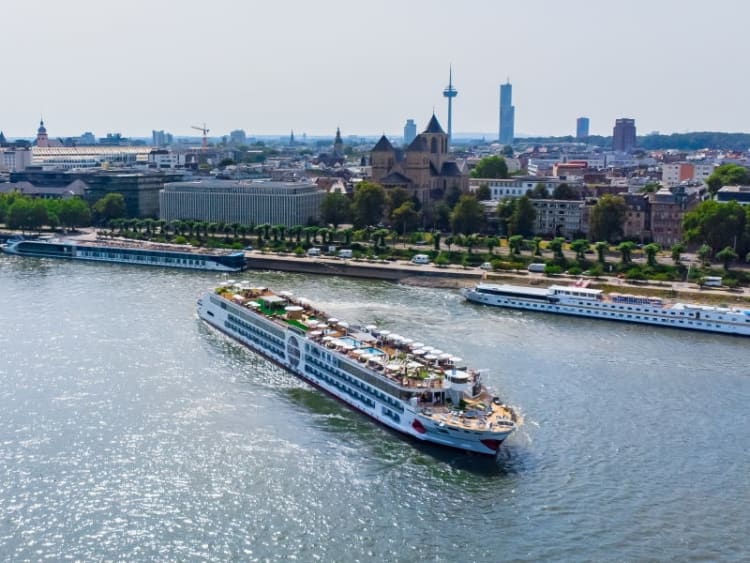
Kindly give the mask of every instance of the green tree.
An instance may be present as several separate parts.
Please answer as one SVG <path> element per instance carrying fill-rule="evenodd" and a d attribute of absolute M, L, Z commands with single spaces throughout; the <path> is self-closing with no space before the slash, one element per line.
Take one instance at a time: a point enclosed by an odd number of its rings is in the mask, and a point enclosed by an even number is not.
<path fill-rule="evenodd" d="M 660 189 L 662 185 L 657 182 L 650 182 L 643 186 L 644 187 L 639 190 L 639 193 L 654 193 Z"/>
<path fill-rule="evenodd" d="M 451 214 L 451 225 L 453 233 L 460 233 L 469 234 L 478 232 L 482 229 L 484 222 L 484 208 L 473 195 L 466 195 L 462 195 Z"/>
<path fill-rule="evenodd" d="M 595 247 L 597 254 L 597 260 L 600 264 L 604 265 L 606 260 L 605 254 L 609 247 L 609 243 L 606 241 L 599 241 L 595 243 Z"/>
<path fill-rule="evenodd" d="M 500 245 L 500 241 L 497 237 L 493 236 L 489 236 L 491 237 L 488 237 L 486 242 L 488 250 L 488 252 L 492 257 L 494 248 L 498 247 Z"/>
<path fill-rule="evenodd" d="M 627 205 L 622 197 L 606 194 L 600 198 L 598 202 L 592 207 L 590 215 L 590 225 L 592 237 L 597 240 L 619 240 L 622 235 L 624 222 L 627 210 Z"/>
<path fill-rule="evenodd" d="M 711 257 L 713 253 L 712 248 L 708 244 L 704 243 L 699 248 L 696 253 L 697 256 L 703 265 L 706 266 L 710 265 Z"/>
<path fill-rule="evenodd" d="M 516 255 L 520 254 L 523 241 L 523 235 L 517 234 L 519 235 L 513 235 L 509 237 L 508 242 L 509 246 L 509 250 L 511 254 L 516 254 Z"/>
<path fill-rule="evenodd" d="M 489 187 L 486 183 L 482 183 L 477 190 L 475 194 L 478 201 L 486 201 L 490 200 L 492 196 L 491 191 Z"/>
<path fill-rule="evenodd" d="M 383 186 L 366 181 L 362 181 L 356 188 L 352 207 L 354 226 L 360 228 L 378 224 L 382 220 L 386 202 L 386 195 Z"/>
<path fill-rule="evenodd" d="M 411 200 L 411 195 L 405 188 L 397 187 L 386 190 L 386 201 L 389 212 L 389 218 L 391 218 L 393 212 L 407 202 Z"/>
<path fill-rule="evenodd" d="M 742 205 L 734 201 L 722 203 L 713 200 L 709 200 L 700 203 L 695 209 L 685 214 L 683 221 L 683 229 L 686 240 L 690 242 L 704 242 L 714 249 L 737 245 L 741 250 L 745 250 L 747 242 L 746 228 L 748 223 L 746 213 Z"/>
<path fill-rule="evenodd" d="M 87 226 L 91 224 L 91 211 L 88 205 L 80 198 L 61 199 L 57 214 L 61 225 L 66 228 L 75 229 L 78 227 Z"/>
<path fill-rule="evenodd" d="M 685 252 L 686 248 L 682 242 L 678 242 L 671 246 L 671 255 L 672 259 L 675 264 L 679 264 L 681 260 L 681 255 Z"/>
<path fill-rule="evenodd" d="M 550 198 L 549 191 L 544 183 L 539 182 L 535 185 L 533 189 L 528 192 L 528 196 L 532 199 L 546 199 Z"/>
<path fill-rule="evenodd" d="M 25 197 L 21 197 L 14 200 L 8 209 L 7 213 L 6 222 L 7 226 L 12 229 L 33 230 L 40 230 L 42 226 L 49 223 L 49 215 L 46 206 L 42 200 L 35 200 Z"/>
<path fill-rule="evenodd" d="M 582 262 L 585 258 L 585 253 L 589 248 L 589 244 L 588 240 L 584 239 L 577 239 L 572 241 L 570 245 L 570 249 L 575 252 L 577 261 Z"/>
<path fill-rule="evenodd" d="M 93 215 L 94 219 L 97 224 L 104 225 L 110 220 L 125 217 L 126 209 L 125 200 L 123 195 L 119 193 L 109 193 L 94 203 L 92 207 Z"/>
<path fill-rule="evenodd" d="M 656 256 L 661 249 L 659 244 L 655 243 L 650 243 L 643 247 L 644 252 L 646 253 L 648 266 L 654 268 L 657 264 Z"/>
<path fill-rule="evenodd" d="M 351 201 L 347 196 L 339 192 L 326 193 L 321 205 L 321 217 L 324 223 L 330 224 L 336 229 L 340 224 L 351 222 Z"/>
<path fill-rule="evenodd" d="M 567 183 L 563 182 L 555 187 L 553 191 L 552 198 L 560 200 L 576 200 L 580 198 L 576 190 Z"/>
<path fill-rule="evenodd" d="M 729 272 L 729 267 L 731 263 L 735 261 L 739 257 L 736 251 L 732 247 L 728 246 L 719 251 L 716 255 L 716 258 L 722 261 L 725 270 Z"/>
<path fill-rule="evenodd" d="M 511 218 L 513 215 L 515 208 L 515 201 L 510 199 L 506 199 L 499 202 L 496 211 L 499 226 L 502 234 L 507 236 L 511 234 Z"/>
<path fill-rule="evenodd" d="M 471 172 L 471 176 L 475 178 L 493 178 L 501 179 L 508 178 L 508 168 L 504 158 L 497 156 L 489 156 L 481 159 Z"/>
<path fill-rule="evenodd" d="M 533 254 L 536 256 L 540 256 L 542 255 L 541 248 L 541 243 L 543 239 L 539 236 L 535 236 L 532 240 L 533 248 Z"/>
<path fill-rule="evenodd" d="M 513 212 L 510 218 L 510 232 L 513 234 L 519 234 L 525 236 L 532 236 L 534 228 L 534 222 L 536 218 L 536 211 L 528 196 L 524 195 L 514 200 Z"/>
<path fill-rule="evenodd" d="M 564 258 L 563 250 L 564 240 L 562 237 L 557 237 L 548 242 L 548 247 L 553 253 L 556 260 L 563 260 Z"/>
<path fill-rule="evenodd" d="M 392 216 L 394 227 L 398 227 L 401 233 L 405 235 L 406 233 L 411 231 L 418 225 L 420 218 L 420 214 L 414 208 L 414 203 L 411 201 L 406 201 L 399 207 L 393 211 Z"/>
<path fill-rule="evenodd" d="M 636 246 L 635 242 L 629 241 L 624 241 L 617 246 L 617 250 L 621 253 L 622 261 L 623 264 L 630 264 L 632 261 L 632 253 Z"/>
<path fill-rule="evenodd" d="M 449 187 L 444 197 L 445 202 L 451 210 L 455 207 L 462 194 L 461 190 L 458 186 L 454 185 Z"/>
<path fill-rule="evenodd" d="M 750 171 L 746 167 L 730 163 L 719 165 L 706 180 L 706 182 L 712 195 L 716 193 L 720 188 L 726 185 L 746 185 L 750 184 Z"/>
<path fill-rule="evenodd" d="M 435 205 L 433 217 L 434 228 L 438 229 L 442 231 L 446 231 L 450 229 L 450 220 L 451 208 L 444 200 Z"/>

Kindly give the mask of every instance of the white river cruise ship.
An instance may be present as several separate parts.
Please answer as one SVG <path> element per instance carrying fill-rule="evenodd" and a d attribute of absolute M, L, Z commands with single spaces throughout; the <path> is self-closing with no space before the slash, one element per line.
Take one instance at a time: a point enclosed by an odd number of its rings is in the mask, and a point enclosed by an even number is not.
<path fill-rule="evenodd" d="M 605 293 L 601 290 L 579 286 L 567 286 L 553 285 L 548 288 L 537 288 L 504 284 L 479 283 L 475 287 L 462 290 L 464 297 L 469 301 L 492 306 L 602 319 L 728 334 L 750 336 L 750 308 L 724 307 L 682 303 L 666 304 L 659 298 Z"/>
<path fill-rule="evenodd" d="M 184 246 L 158 243 L 142 243 L 117 240 L 97 241 L 48 239 L 42 240 L 34 240 L 14 239 L 1 246 L 4 252 L 15 255 L 42 258 L 58 258 L 127 264 L 203 270 L 223 272 L 235 272 L 243 270 L 246 266 L 244 253 L 240 251 L 214 249 L 186 248 Z"/>
<path fill-rule="evenodd" d="M 389 427 L 419 440 L 493 456 L 503 442 L 521 423 L 519 415 L 485 387 L 479 370 L 468 369 L 461 358 L 371 325 L 361 327 L 330 317 L 303 298 L 296 298 L 287 292 L 275 293 L 267 289 L 229 281 L 199 298 L 197 309 L 199 317 L 222 332 L 356 410 Z"/>

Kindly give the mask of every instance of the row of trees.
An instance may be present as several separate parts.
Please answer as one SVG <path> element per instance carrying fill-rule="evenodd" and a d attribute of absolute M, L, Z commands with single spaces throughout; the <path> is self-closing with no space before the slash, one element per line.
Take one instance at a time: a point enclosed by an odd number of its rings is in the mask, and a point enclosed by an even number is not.
<path fill-rule="evenodd" d="M 122 194 L 109 194 L 98 201 L 91 207 L 82 199 L 75 197 L 64 199 L 43 199 L 26 196 L 16 192 L 0 195 L 0 223 L 4 223 L 9 228 L 30 231 L 37 231 L 46 226 L 54 228 L 76 229 L 80 227 L 90 226 L 94 221 L 103 224 L 113 218 L 125 216 L 125 203 Z"/>

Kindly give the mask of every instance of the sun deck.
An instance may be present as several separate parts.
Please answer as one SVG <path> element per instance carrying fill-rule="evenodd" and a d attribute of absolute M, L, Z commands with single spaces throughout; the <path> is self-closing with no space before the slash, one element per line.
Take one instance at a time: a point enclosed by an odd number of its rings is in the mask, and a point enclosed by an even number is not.
<path fill-rule="evenodd" d="M 304 333 L 307 338 L 343 355 L 372 371 L 379 373 L 398 386 L 410 390 L 440 390 L 445 388 L 445 382 L 451 380 L 474 383 L 478 375 L 476 371 L 467 369 L 462 363 L 462 359 L 435 348 L 370 325 L 365 327 L 355 326 L 328 315 L 312 306 L 307 299 L 293 297 L 290 293 L 282 292 L 277 295 L 266 288 L 255 288 L 231 282 L 216 289 L 223 297 L 258 313 L 285 328 L 291 326 Z"/>

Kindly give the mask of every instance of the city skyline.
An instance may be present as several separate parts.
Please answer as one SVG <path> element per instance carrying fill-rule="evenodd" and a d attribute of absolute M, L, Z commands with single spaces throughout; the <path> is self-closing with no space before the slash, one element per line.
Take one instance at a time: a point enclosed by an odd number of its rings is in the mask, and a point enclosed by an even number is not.
<path fill-rule="evenodd" d="M 724 0 L 712 4 L 713 13 L 733 15 L 712 26 L 705 8 L 669 0 L 654 4 L 636 0 L 626 11 L 574 0 L 563 5 L 543 0 L 531 7 L 507 6 L 480 0 L 459 11 L 449 4 L 417 0 L 406 5 L 386 0 L 378 11 L 353 9 L 344 0 L 322 0 L 314 5 L 293 1 L 257 5 L 218 0 L 208 13 L 205 3 L 186 0 L 178 11 L 166 4 L 134 0 L 126 10 L 103 11 L 99 2 L 76 0 L 64 4 L 43 0 L 35 4 L 13 3 L 5 7 L 5 46 L 14 52 L 4 60 L 3 104 L 0 108 L 0 129 L 8 138 L 33 137 L 42 116 L 52 138 L 77 136 L 86 131 L 142 137 L 161 129 L 179 137 L 195 136 L 191 126 L 206 123 L 214 137 L 241 128 L 249 135 L 288 136 L 291 129 L 311 136 L 332 135 L 339 126 L 345 135 L 400 135 L 405 119 L 414 118 L 421 131 L 433 110 L 442 124 L 449 122 L 444 91 L 446 69 L 452 64 L 452 78 L 462 94 L 453 101 L 453 134 L 480 133 L 490 139 L 498 132 L 497 88 L 511 75 L 516 109 L 516 137 L 575 135 L 575 117 L 588 115 L 591 135 L 610 135 L 616 118 L 626 115 L 636 119 L 641 133 L 703 131 L 750 132 L 750 118 L 739 95 L 750 79 L 732 68 L 732 53 L 739 51 L 742 26 L 750 12 L 750 6 Z M 534 32 L 513 22 L 535 20 Z M 503 34 L 497 34 L 498 21 L 503 23 Z"/>

